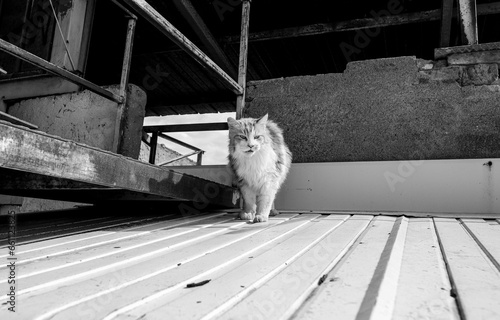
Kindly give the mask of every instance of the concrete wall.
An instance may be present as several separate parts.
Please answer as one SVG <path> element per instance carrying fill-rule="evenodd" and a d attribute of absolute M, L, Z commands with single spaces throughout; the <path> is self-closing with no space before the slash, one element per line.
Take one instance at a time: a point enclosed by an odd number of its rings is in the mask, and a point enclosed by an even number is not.
<path fill-rule="evenodd" d="M 496 64 L 488 64 L 468 66 L 443 66 L 438 63 L 417 59 L 413 56 L 352 62 L 348 63 L 345 73 L 275 79 L 248 83 L 247 102 L 244 116 L 257 117 L 268 112 L 271 119 L 275 119 L 284 129 L 286 139 L 297 163 L 314 162 L 367 161 L 430 159 L 454 159 L 500 157 L 500 84 L 498 80 L 498 68 Z"/>
<path fill-rule="evenodd" d="M 146 96 L 145 91 L 134 85 L 129 85 L 126 105 L 120 111 L 120 105 L 87 90 L 74 93 L 55 95 L 24 100 L 8 106 L 8 113 L 38 126 L 39 130 L 68 139 L 137 159 L 140 152 L 142 129 L 145 114 Z M 33 211 L 62 209 L 75 206 L 75 203 L 68 203 L 35 199 L 24 198 L 22 211 Z M 108 90 L 118 93 L 118 86 L 109 86 Z"/>

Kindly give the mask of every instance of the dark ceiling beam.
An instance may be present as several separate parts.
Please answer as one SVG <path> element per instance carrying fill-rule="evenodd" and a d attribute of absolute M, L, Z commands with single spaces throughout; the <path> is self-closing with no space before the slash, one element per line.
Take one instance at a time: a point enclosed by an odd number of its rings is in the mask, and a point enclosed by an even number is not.
<path fill-rule="evenodd" d="M 419 12 L 396 15 L 383 15 L 373 18 L 356 19 L 352 20 L 334 23 L 326 23 L 314 24 L 305 26 L 271 30 L 251 33 L 248 40 L 251 42 L 273 40 L 316 35 L 339 32 L 352 31 L 364 29 L 384 27 L 441 20 L 441 9 L 432 10 Z M 500 13 L 500 1 L 495 3 L 477 4 L 477 15 L 487 15 Z M 235 44 L 240 42 L 240 35 L 228 36 L 223 38 L 222 42 Z"/>
<path fill-rule="evenodd" d="M 237 74 L 235 69 L 211 32 L 192 4 L 190 0 L 173 0 L 175 5 L 182 15 L 187 21 L 201 42 L 208 51 L 210 55 L 220 67 L 224 69 L 227 73 L 235 79 Z"/>

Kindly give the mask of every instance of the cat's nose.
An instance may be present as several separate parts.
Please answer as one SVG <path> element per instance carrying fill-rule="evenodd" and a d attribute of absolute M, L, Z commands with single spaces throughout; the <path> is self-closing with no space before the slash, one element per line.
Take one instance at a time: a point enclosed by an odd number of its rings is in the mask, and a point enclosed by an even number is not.
<path fill-rule="evenodd" d="M 252 149 L 257 145 L 254 144 L 248 144 L 248 147 Z"/>

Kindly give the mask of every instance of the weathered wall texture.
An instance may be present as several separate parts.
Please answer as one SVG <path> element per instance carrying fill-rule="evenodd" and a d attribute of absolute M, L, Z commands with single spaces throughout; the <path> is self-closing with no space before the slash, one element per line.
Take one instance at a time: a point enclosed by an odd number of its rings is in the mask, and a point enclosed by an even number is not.
<path fill-rule="evenodd" d="M 139 156 L 146 101 L 146 95 L 144 91 L 135 85 L 129 85 L 127 101 L 120 116 L 118 104 L 87 90 L 74 93 L 49 96 L 23 100 L 8 107 L 8 113 L 38 126 L 39 130 L 68 139 L 137 159 Z M 54 201 L 24 198 L 22 211 L 36 211 L 62 209 L 74 206 L 74 204 Z M 118 86 L 109 86 L 108 90 L 118 93 Z"/>
<path fill-rule="evenodd" d="M 124 108 L 121 134 L 119 134 L 118 104 L 112 101 L 86 90 L 80 92 L 42 97 L 24 100 L 9 107 L 8 113 L 38 126 L 41 131 L 79 142 L 102 149 L 126 155 L 137 159 L 139 155 L 143 121 L 145 112 L 146 96 L 145 92 L 135 85 L 129 85 L 127 103 Z M 118 86 L 113 86 L 106 88 L 118 94 Z"/>
<path fill-rule="evenodd" d="M 443 67 L 431 61 L 425 61 L 411 57 L 400 57 L 348 63 L 345 73 L 275 79 L 248 83 L 247 101 L 244 117 L 258 117 L 268 112 L 271 119 L 275 119 L 284 129 L 286 139 L 294 155 L 294 162 L 378 161 L 389 160 L 482 158 L 487 157 L 500 157 L 500 83 L 498 79 L 498 66 L 494 64 Z"/>

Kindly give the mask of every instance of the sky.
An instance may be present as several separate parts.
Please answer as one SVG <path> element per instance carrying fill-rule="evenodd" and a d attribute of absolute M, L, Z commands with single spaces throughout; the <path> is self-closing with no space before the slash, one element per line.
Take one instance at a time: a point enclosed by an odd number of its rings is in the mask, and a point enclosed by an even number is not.
<path fill-rule="evenodd" d="M 167 133 L 166 134 L 205 151 L 202 164 L 204 165 L 219 164 L 226 164 L 228 152 L 228 131 L 202 131 L 200 132 L 189 132 Z M 145 117 L 144 125 L 182 124 L 189 123 L 220 122 L 226 122 L 228 117 L 235 117 L 235 112 L 230 113 L 204 114 L 189 115 L 154 117 Z M 186 154 L 192 152 L 192 150 L 185 148 L 160 137 L 157 142 L 165 145 L 165 146 L 182 154 Z M 196 155 L 189 158 L 196 161 Z"/>

